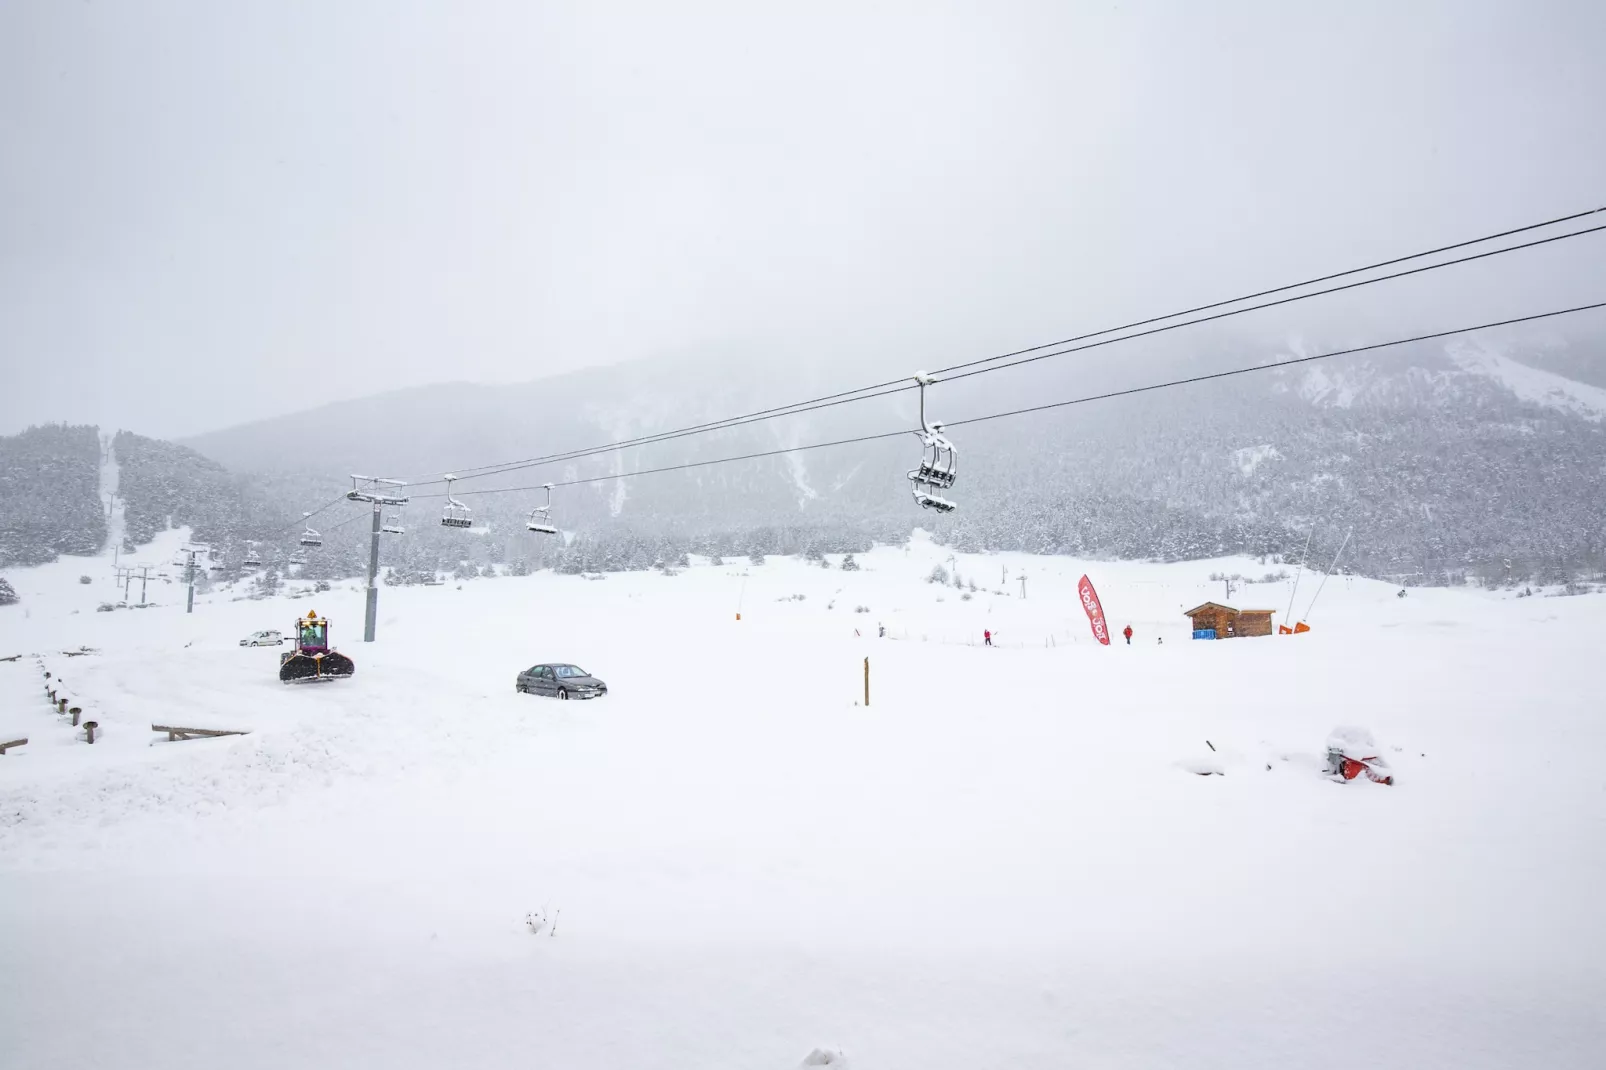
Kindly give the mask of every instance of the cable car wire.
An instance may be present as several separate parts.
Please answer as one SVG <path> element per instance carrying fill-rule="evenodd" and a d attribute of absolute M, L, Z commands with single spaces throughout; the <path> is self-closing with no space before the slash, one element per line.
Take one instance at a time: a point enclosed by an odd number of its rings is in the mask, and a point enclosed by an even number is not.
<path fill-rule="evenodd" d="M 1606 230 L 1606 225 L 1599 225 L 1305 293 L 1096 341 L 1088 340 L 1300 288 L 1487 242 L 1606 212 L 1606 206 L 1564 216 L 1237 297 L 1031 347 L 947 366 L 930 374 L 957 379 L 1078 352 L 1270 308 L 1545 245 Z M 482 478 L 647 445 L 891 395 L 917 388 L 909 376 L 876 384 L 728 418 L 576 450 L 453 471 L 455 480 Z M 410 482 L 411 487 L 439 486 L 441 478 Z"/>
<path fill-rule="evenodd" d="M 1094 348 L 1114 342 L 1137 339 L 1184 327 L 1210 322 L 1242 313 L 1274 307 L 1312 297 L 1326 295 L 1490 257 L 1606 230 L 1606 225 L 1593 227 L 1411 269 L 1296 296 L 1283 298 L 1245 308 L 1158 327 L 1113 339 L 1065 348 L 979 368 L 972 366 L 980 362 L 952 366 L 936 371 L 932 375 L 945 375 L 944 382 L 1019 366 L 1041 360 Z"/>
<path fill-rule="evenodd" d="M 949 428 L 974 424 L 1238 376 L 1463 334 L 1542 320 L 1606 307 L 1606 300 L 1552 311 L 1417 335 L 1409 337 L 1150 384 L 944 423 Z M 553 483 L 554 487 L 576 486 L 772 457 L 811 450 L 901 437 L 918 432 L 910 427 L 896 430 L 786 448 L 755 452 L 741 455 Z M 542 486 L 494 488 L 456 493 L 482 495 L 539 490 Z M 441 492 L 413 496 L 420 499 L 446 497 Z"/>

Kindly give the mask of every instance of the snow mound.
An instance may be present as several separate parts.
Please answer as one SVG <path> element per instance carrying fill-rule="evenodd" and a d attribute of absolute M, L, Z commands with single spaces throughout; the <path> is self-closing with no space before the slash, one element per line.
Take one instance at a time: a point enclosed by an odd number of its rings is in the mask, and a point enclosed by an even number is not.
<path fill-rule="evenodd" d="M 843 1055 L 838 1051 L 816 1048 L 798 1066 L 798 1070 L 807 1070 L 814 1067 L 831 1067 L 837 1070 L 847 1070 L 848 1065 Z"/>
<path fill-rule="evenodd" d="M 1328 752 L 1337 752 L 1348 758 L 1362 761 L 1376 758 L 1380 751 L 1370 730 L 1356 726 L 1340 726 L 1333 729 L 1327 740 Z"/>
<path fill-rule="evenodd" d="M 1194 774 L 1203 776 L 1208 775 L 1224 775 L 1225 771 L 1224 764 L 1219 758 L 1211 757 L 1197 757 L 1182 760 L 1176 763 L 1177 767 Z"/>

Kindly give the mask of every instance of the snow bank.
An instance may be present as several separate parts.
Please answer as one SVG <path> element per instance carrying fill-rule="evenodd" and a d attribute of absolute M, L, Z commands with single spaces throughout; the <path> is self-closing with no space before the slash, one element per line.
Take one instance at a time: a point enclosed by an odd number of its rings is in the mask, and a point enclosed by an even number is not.
<path fill-rule="evenodd" d="M 674 576 L 616 573 L 606 584 L 550 574 L 381 591 L 379 642 L 361 644 L 362 592 L 347 585 L 316 600 L 357 676 L 327 685 L 279 685 L 276 648 L 239 648 L 241 635 L 287 624 L 308 602 L 204 596 L 191 616 L 173 588 L 151 610 L 95 614 L 75 580 L 83 562 L 12 573 L 41 596 L 0 616 L 0 650 L 44 654 L 107 727 L 90 748 L 46 705 L 34 660 L 0 663 L 0 737 L 32 740 L 0 759 L 0 977 L 16 979 L 0 1002 L 6 1060 L 19 1066 L 787 1067 L 809 1050 L 859 1066 L 1349 1066 L 1355 1020 L 1368 1023 L 1367 1060 L 1395 1066 L 1593 1066 L 1605 1041 L 1606 947 L 1596 899 L 1606 880 L 1606 829 L 1597 764 L 1606 733 L 1592 676 L 1606 598 L 1517 599 L 1333 578 L 1304 636 L 1193 643 L 1181 611 L 1219 593 L 1209 573 L 1255 569 L 1245 560 L 1158 565 L 957 554 L 956 570 L 979 583 L 970 602 L 925 579 L 948 551 L 923 539 L 861 555 L 857 573 L 774 558 L 761 568 L 697 565 Z M 1403 786 L 1380 791 L 1338 790 L 1321 775 L 1329 729 L 1361 719 L 1377 734 Z M 576 662 L 610 684 L 606 700 L 563 703 L 514 694 L 515 672 L 546 659 Z M 1134 626 L 1134 645 L 1097 646 L 1074 598 L 1083 571 L 1096 582 L 1113 628 Z M 247 729 L 244 736 L 170 743 L 151 723 Z M 1367 932 L 1363 958 L 1335 954 L 1333 932 Z"/>

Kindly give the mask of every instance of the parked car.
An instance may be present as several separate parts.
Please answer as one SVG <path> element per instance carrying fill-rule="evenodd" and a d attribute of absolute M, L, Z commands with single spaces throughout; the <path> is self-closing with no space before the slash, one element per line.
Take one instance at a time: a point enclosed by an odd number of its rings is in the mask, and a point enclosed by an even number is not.
<path fill-rule="evenodd" d="M 596 698 L 607 694 L 607 685 L 573 664 L 557 663 L 537 664 L 517 675 L 516 692 L 557 697 L 563 700 Z"/>
<path fill-rule="evenodd" d="M 283 644 L 283 637 L 280 631 L 274 630 L 265 630 L 256 632 L 240 641 L 239 645 L 243 647 L 276 646 Z"/>

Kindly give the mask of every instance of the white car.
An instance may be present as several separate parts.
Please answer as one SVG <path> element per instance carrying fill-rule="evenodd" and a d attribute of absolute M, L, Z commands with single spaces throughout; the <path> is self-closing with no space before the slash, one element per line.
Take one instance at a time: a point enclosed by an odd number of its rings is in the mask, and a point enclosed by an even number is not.
<path fill-rule="evenodd" d="M 240 641 L 239 645 L 243 647 L 276 646 L 283 644 L 283 634 L 276 630 L 266 630 L 256 632 Z"/>

